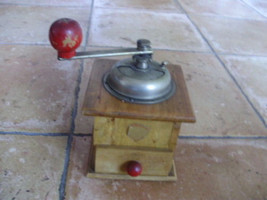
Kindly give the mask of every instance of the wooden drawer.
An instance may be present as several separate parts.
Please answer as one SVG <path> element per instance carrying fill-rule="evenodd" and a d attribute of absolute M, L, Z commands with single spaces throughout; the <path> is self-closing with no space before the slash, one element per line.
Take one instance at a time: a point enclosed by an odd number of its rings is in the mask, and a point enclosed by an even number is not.
<path fill-rule="evenodd" d="M 161 150 L 146 148 L 135 149 L 127 147 L 109 146 L 99 146 L 99 145 L 95 147 L 95 172 L 100 173 L 123 174 L 127 174 L 126 169 L 127 163 L 133 160 L 137 161 L 142 164 L 143 171 L 141 175 L 164 176 L 168 176 L 172 166 L 173 152 L 169 150 Z"/>
<path fill-rule="evenodd" d="M 95 117 L 94 126 L 94 145 L 110 145 L 144 147 L 148 147 L 168 149 L 173 149 L 175 146 L 177 138 L 179 132 L 180 124 L 178 123 L 158 121 L 141 120 L 129 119 L 113 118 L 103 117 Z"/>

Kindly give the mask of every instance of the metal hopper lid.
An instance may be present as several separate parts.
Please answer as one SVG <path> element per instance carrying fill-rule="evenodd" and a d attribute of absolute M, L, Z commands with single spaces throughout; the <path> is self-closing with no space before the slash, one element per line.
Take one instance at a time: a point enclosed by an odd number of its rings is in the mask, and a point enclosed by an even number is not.
<path fill-rule="evenodd" d="M 175 85 L 167 68 L 165 67 L 166 63 L 160 64 L 152 60 L 150 53 L 144 55 L 135 55 L 132 59 L 128 59 L 122 60 L 116 63 L 108 73 L 106 73 L 103 79 L 104 86 L 108 92 L 119 99 L 127 102 L 143 104 L 152 104 L 161 102 L 166 100 L 174 94 L 175 90 Z"/>

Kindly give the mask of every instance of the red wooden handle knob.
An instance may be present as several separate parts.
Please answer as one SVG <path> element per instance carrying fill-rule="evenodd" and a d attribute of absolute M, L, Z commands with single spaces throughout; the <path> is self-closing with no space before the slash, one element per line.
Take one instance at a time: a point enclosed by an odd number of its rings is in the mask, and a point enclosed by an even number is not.
<path fill-rule="evenodd" d="M 62 58 L 70 58 L 76 55 L 76 54 L 75 50 L 78 48 L 82 41 L 82 30 L 78 22 L 74 20 L 67 18 L 63 18 L 54 22 L 51 26 L 49 32 L 49 37 L 51 45 L 58 51 L 58 56 Z"/>
<path fill-rule="evenodd" d="M 139 176 L 142 172 L 142 167 L 140 163 L 136 161 L 130 161 L 127 165 L 127 171 L 129 175 L 134 177 Z"/>

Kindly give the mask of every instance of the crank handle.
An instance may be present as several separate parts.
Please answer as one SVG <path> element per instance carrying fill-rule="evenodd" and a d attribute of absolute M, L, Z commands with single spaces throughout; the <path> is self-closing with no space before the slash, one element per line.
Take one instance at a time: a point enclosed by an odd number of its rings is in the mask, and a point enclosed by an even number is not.
<path fill-rule="evenodd" d="M 150 46 L 150 41 L 145 39 L 139 39 L 137 42 L 137 48 L 116 49 L 110 50 L 95 51 L 81 52 L 76 52 L 76 50 L 80 45 L 82 41 L 82 30 L 78 22 L 74 20 L 67 18 L 63 18 L 54 22 L 51 26 L 49 32 L 49 37 L 51 45 L 58 51 L 58 60 L 71 60 L 78 59 L 95 58 L 104 57 L 117 56 L 138 55 L 149 54 L 153 54 L 152 48 Z"/>

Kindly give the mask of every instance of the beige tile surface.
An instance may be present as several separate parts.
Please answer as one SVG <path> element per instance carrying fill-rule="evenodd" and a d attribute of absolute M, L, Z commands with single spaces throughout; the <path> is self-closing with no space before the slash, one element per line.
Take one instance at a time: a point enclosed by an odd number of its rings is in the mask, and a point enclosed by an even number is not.
<path fill-rule="evenodd" d="M 221 56 L 225 64 L 242 88 L 243 90 L 264 118 L 267 123 L 267 57 L 252 57 L 230 56 Z"/>
<path fill-rule="evenodd" d="M 149 0 L 145 1 L 139 0 L 131 1 L 133 0 L 115 0 L 111 1 L 107 0 L 99 0 L 94 2 L 96 7 L 116 8 L 121 8 L 126 9 L 130 8 L 145 9 L 161 11 L 167 11 L 182 12 L 181 8 L 179 6 L 175 1 L 171 0 Z"/>
<path fill-rule="evenodd" d="M 217 15 L 229 17 L 248 18 L 258 18 L 263 19 L 263 16 L 262 16 L 256 11 L 245 3 L 241 1 L 237 0 L 216 0 L 218 1 L 210 0 L 197 0 L 199 1 L 191 0 L 179 0 L 179 1 L 184 9 L 189 13 L 201 14 L 206 15 Z"/>
<path fill-rule="evenodd" d="M 38 46 L 26 46 L 2 45 L 0 48 L 1 55 L 0 60 L 1 65 L 0 70 L 0 120 L 0 131 L 19 131 L 42 132 L 62 132 L 66 133 L 70 132 L 71 116 L 74 100 L 74 94 L 79 66 L 79 61 L 63 62 L 57 61 L 56 56 L 56 51 L 50 47 Z"/>
<path fill-rule="evenodd" d="M 252 20 L 239 19 L 205 16 L 195 15 L 190 16 L 197 25 L 201 31 L 208 40 L 217 53 L 222 53 L 235 54 L 258 55 L 267 55 L 266 49 L 267 43 L 266 36 L 267 28 L 267 24 L 265 20 Z"/>
<path fill-rule="evenodd" d="M 173 64 L 178 64 L 182 67 L 191 99 L 192 105 L 195 112 L 197 122 L 194 124 L 183 124 L 180 135 L 225 136 L 233 135 L 236 136 L 248 136 L 267 135 L 267 131 L 263 124 L 253 110 L 227 73 L 223 67 L 213 55 L 209 54 L 186 53 L 166 51 L 156 51 L 154 58 L 159 62 L 166 60 Z"/>
<path fill-rule="evenodd" d="M 86 6 L 90 6 L 92 0 L 40 0 L 36 1 L 28 0 L 0 0 L 0 3 L 5 4 L 28 5 L 42 5 L 59 6 L 80 6 L 82 7 Z"/>
<path fill-rule="evenodd" d="M 208 200 L 217 199 L 234 199 L 238 200 L 261 199 L 267 198 L 267 193 L 265 189 L 267 186 L 266 176 L 267 164 L 266 156 L 267 151 L 266 146 L 266 141 L 250 140 L 179 140 L 177 149 L 175 153 L 175 160 L 178 179 L 176 182 L 151 182 L 110 180 L 92 179 L 85 177 L 88 158 L 88 150 L 90 146 L 90 137 L 75 137 L 73 144 L 66 193 L 67 191 L 66 199 L 71 200 L 96 199 L 100 200 L 113 199 L 137 199 L 141 200 L 154 199 L 160 200 L 171 199 L 204 199 Z"/>
<path fill-rule="evenodd" d="M 34 200 L 47 199 L 47 200 L 60 198 L 58 190 L 63 169 L 65 157 L 65 152 L 67 137 L 60 137 L 26 136 L 4 135 L 0 135 L 0 200 L 16 199 L 23 200 L 29 199 Z"/>
<path fill-rule="evenodd" d="M 244 2 L 245 2 L 249 5 L 256 9 L 258 11 L 263 15 L 266 17 L 267 17 L 267 2 L 264 0 L 244 0 Z"/>
<path fill-rule="evenodd" d="M 0 43 L 16 43 L 44 44 L 50 44 L 48 40 L 48 32 L 51 25 L 54 21 L 60 18 L 73 18 L 79 22 L 83 30 L 83 35 L 85 35 L 89 22 L 89 8 L 52 7 L 30 6 L 18 6 L 0 5 L 0 24 L 3 26 L 0 26 Z"/>
<path fill-rule="evenodd" d="M 78 102 L 77 115 L 75 119 L 75 128 L 74 132 L 78 134 L 83 133 L 83 134 L 87 134 L 92 133 L 93 125 L 93 117 L 88 116 L 84 116 L 82 113 L 82 109 L 83 103 L 85 99 L 85 95 L 88 85 L 89 78 L 91 73 L 91 66 L 92 66 L 95 59 L 86 59 L 83 66 L 83 71 L 81 79 L 79 95 Z M 100 77 L 99 77 L 100 79 L 102 78 Z"/>
<path fill-rule="evenodd" d="M 89 36 L 89 41 L 88 45 L 123 47 L 135 46 L 138 39 L 143 38 L 151 39 L 154 48 L 175 49 L 183 50 L 210 51 L 206 44 L 186 16 L 182 14 L 166 13 L 156 13 L 144 11 L 102 9 L 101 9 L 94 9 L 94 16 L 92 22 L 91 30 Z"/>

